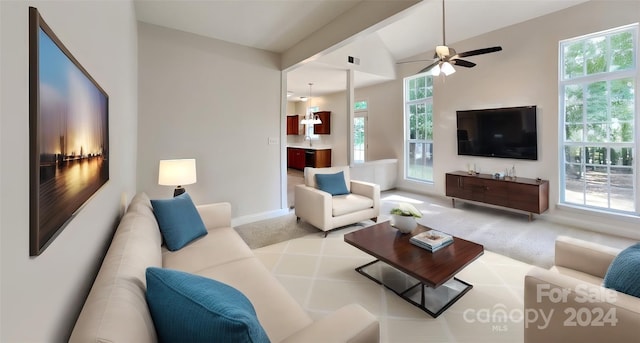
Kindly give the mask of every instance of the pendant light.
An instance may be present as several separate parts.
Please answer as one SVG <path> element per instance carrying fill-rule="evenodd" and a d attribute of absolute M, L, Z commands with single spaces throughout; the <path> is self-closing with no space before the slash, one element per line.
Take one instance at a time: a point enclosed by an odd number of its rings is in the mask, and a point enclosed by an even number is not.
<path fill-rule="evenodd" d="M 322 122 L 319 117 L 319 116 L 315 115 L 315 116 L 311 113 L 311 109 L 312 93 L 312 87 L 313 83 L 309 83 L 309 87 L 310 89 L 309 93 L 309 97 L 307 101 L 308 103 L 306 114 L 304 119 L 302 121 L 301 119 L 301 124 L 306 125 L 312 125 L 321 124 Z"/>

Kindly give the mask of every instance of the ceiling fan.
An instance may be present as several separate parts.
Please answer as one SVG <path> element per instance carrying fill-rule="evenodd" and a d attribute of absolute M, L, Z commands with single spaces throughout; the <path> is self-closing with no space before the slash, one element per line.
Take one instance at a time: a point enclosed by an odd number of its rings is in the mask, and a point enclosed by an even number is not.
<path fill-rule="evenodd" d="M 473 67 L 477 64 L 460 58 L 464 58 L 503 50 L 502 47 L 498 46 L 474 50 L 458 53 L 454 49 L 447 46 L 446 44 L 445 21 L 445 9 L 444 0 L 442 2 L 442 23 L 443 45 L 439 46 L 436 46 L 433 63 L 422 69 L 417 73 L 423 73 L 432 70 L 432 74 L 435 76 L 440 75 L 441 73 L 447 76 L 455 72 L 453 65 L 469 68 Z"/>

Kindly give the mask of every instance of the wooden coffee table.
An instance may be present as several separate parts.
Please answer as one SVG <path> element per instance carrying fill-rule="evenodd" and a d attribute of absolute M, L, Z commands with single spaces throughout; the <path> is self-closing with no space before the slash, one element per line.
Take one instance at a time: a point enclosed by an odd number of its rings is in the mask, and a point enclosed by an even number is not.
<path fill-rule="evenodd" d="M 482 255 L 484 251 L 483 246 L 454 236 L 454 243 L 433 253 L 412 244 L 409 240 L 411 236 L 430 229 L 420 225 L 411 234 L 403 234 L 389 224 L 389 220 L 345 235 L 343 240 L 377 259 L 355 269 L 360 273 L 391 290 L 404 299 L 436 318 L 474 286 L 455 277 L 462 269 Z"/>

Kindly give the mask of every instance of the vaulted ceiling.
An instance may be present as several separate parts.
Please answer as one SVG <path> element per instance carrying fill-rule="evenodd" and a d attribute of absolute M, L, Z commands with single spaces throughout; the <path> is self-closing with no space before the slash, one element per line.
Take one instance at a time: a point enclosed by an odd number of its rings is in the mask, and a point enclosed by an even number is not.
<path fill-rule="evenodd" d="M 319 30 L 348 15 L 367 16 L 366 7 L 378 1 L 400 1 L 396 0 L 135 0 L 137 20 L 247 46 L 283 54 Z M 348 43 L 332 47 L 298 68 L 293 68 L 288 74 L 288 88 L 296 96 L 309 95 L 309 82 L 314 83 L 313 91 L 315 95 L 333 92 L 345 89 L 345 69 L 352 68 L 356 71 L 356 87 L 382 82 L 394 78 L 394 63 L 431 50 L 442 43 L 442 0 L 423 0 L 405 10 L 388 18 L 371 32 L 349 39 Z M 589 0 L 446 0 L 446 39 L 449 44 L 566 8 Z M 347 56 L 354 56 L 360 60 L 360 65 L 347 64 Z"/>

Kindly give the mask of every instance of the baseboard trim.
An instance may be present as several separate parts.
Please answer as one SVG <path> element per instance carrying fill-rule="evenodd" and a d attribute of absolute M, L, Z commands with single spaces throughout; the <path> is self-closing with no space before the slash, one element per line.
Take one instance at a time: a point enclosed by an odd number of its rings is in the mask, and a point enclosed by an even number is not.
<path fill-rule="evenodd" d="M 235 218 L 232 218 L 231 223 L 232 227 L 234 227 L 259 221 L 273 218 L 289 214 L 292 210 L 288 209 L 281 209 L 254 214 Z"/>

